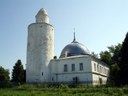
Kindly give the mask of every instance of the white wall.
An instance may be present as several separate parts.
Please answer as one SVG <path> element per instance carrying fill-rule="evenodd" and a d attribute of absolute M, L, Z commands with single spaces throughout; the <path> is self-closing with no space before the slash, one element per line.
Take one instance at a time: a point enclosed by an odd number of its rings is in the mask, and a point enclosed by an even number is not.
<path fill-rule="evenodd" d="M 29 24 L 28 31 L 28 37 L 27 54 L 27 58 L 26 73 L 27 77 L 26 75 L 27 82 L 45 82 L 47 81 L 49 77 L 48 78 L 49 74 L 48 65 L 49 64 L 51 59 L 53 58 L 54 54 L 54 29 L 50 24 L 42 23 L 34 23 L 30 25 Z M 42 74 L 43 72 L 43 76 Z"/>
<path fill-rule="evenodd" d="M 93 75 L 92 75 L 94 83 L 93 81 L 94 86 L 95 85 L 98 83 L 100 83 L 100 80 L 98 79 L 102 79 L 102 84 L 106 84 L 107 81 L 109 77 L 109 66 L 103 62 L 102 62 L 99 60 L 95 58 L 92 58 L 91 64 L 92 66 L 92 71 Z"/>
<path fill-rule="evenodd" d="M 107 65 L 99 60 L 93 58 L 92 56 L 87 55 L 85 56 L 77 56 L 65 58 L 63 59 L 64 58 L 53 60 L 50 62 L 51 77 L 51 81 L 54 82 L 68 82 L 73 81 L 73 77 L 78 77 L 78 81 L 84 82 L 87 81 L 93 81 L 93 85 L 95 85 L 100 83 L 99 80 L 100 77 L 105 85 L 106 82 L 108 77 L 109 68 Z M 100 68 L 100 66 L 102 67 L 107 69 L 105 70 L 108 70 L 106 73 L 102 71 L 99 70 L 98 72 L 96 68 L 96 70 L 94 70 L 94 65 L 95 63 L 97 67 L 98 64 Z M 84 67 L 83 65 L 84 70 L 80 71 L 79 68 L 79 64 L 82 63 L 83 63 Z M 68 71 L 66 72 L 64 72 L 64 65 L 67 64 L 68 66 Z M 75 71 L 72 71 L 71 69 L 71 65 L 74 64 L 75 64 Z M 96 82 L 94 81 L 98 81 L 98 82 Z"/>
<path fill-rule="evenodd" d="M 53 60 L 51 61 L 50 66 L 51 74 L 51 78 L 54 77 L 54 81 L 60 82 L 65 81 L 72 81 L 73 79 L 73 77 L 78 77 L 78 80 L 81 81 L 88 81 L 92 80 L 92 76 L 90 72 L 91 72 L 91 58 L 88 56 L 83 56 L 85 57 L 81 56 L 73 56 L 75 57 L 70 57 L 62 59 L 61 57 L 61 59 Z M 83 63 L 83 68 L 85 68 L 81 71 L 80 72 L 79 65 L 81 63 Z M 68 67 L 68 71 L 66 72 L 64 72 L 64 66 L 66 63 Z M 72 71 L 71 68 L 72 64 L 75 64 L 75 71 Z"/>

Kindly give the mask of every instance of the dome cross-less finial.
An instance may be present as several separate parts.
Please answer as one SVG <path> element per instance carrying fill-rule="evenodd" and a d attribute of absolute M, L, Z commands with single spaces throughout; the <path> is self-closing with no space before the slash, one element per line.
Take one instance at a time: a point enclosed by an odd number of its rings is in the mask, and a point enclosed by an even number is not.
<path fill-rule="evenodd" d="M 75 27 L 74 30 L 74 37 L 73 42 L 77 41 L 76 40 L 75 33 Z"/>

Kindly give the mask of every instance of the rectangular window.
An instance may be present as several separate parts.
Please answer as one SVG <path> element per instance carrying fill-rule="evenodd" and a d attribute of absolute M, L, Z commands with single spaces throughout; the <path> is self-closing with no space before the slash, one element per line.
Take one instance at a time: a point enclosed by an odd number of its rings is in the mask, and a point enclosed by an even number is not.
<path fill-rule="evenodd" d="M 75 71 L 75 64 L 72 64 L 72 71 Z"/>
<path fill-rule="evenodd" d="M 80 63 L 79 66 L 80 71 L 84 70 L 83 69 L 83 63 Z"/>
<path fill-rule="evenodd" d="M 105 74 L 105 67 L 103 73 Z"/>
<path fill-rule="evenodd" d="M 102 74 L 103 72 L 103 65 L 101 71 L 102 69 Z"/>
<path fill-rule="evenodd" d="M 99 65 L 97 63 L 97 72 L 99 72 Z"/>
<path fill-rule="evenodd" d="M 102 67 L 100 65 L 100 73 L 102 73 Z"/>
<path fill-rule="evenodd" d="M 96 64 L 94 62 L 94 71 L 96 71 Z"/>
<path fill-rule="evenodd" d="M 65 64 L 64 67 L 64 72 L 67 72 L 68 71 L 67 66 L 67 64 Z"/>

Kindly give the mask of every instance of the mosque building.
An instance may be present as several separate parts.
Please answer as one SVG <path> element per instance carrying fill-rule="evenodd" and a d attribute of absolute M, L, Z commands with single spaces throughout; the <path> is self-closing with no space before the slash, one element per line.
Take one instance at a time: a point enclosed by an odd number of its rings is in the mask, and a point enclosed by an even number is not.
<path fill-rule="evenodd" d="M 26 74 L 26 82 L 29 83 L 35 83 L 54 82 L 91 82 L 92 85 L 95 85 L 101 83 L 106 84 L 107 81 L 109 76 L 109 66 L 103 62 L 96 58 L 92 56 L 91 55 L 88 49 L 84 45 L 80 43 L 75 39 L 75 34 L 74 36 L 74 40 L 69 44 L 65 46 L 61 53 L 59 58 L 56 58 L 56 56 L 54 56 L 54 27 L 50 24 L 49 23 L 49 18 L 48 14 L 46 10 L 42 8 L 43 9 L 40 9 L 36 16 L 36 21 L 28 26 L 27 55 Z"/>

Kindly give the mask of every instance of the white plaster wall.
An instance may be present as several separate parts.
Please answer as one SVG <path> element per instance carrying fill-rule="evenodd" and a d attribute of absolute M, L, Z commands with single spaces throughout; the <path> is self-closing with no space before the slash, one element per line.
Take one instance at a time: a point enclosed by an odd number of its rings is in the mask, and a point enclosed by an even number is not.
<path fill-rule="evenodd" d="M 90 73 L 91 71 L 91 58 L 88 56 L 78 56 L 74 57 L 71 57 L 62 59 L 61 57 L 61 59 L 53 60 L 51 61 L 50 66 L 51 75 L 51 79 L 54 78 L 54 81 L 59 82 L 68 82 L 73 80 L 73 77 L 78 77 L 78 80 L 81 81 L 91 81 L 92 79 L 92 74 Z M 83 68 L 84 68 L 81 72 L 79 69 L 79 64 L 82 63 L 83 63 Z M 67 64 L 68 66 L 68 71 L 66 72 L 64 72 L 64 65 Z M 71 69 L 71 65 L 74 64 L 75 64 L 75 71 L 72 71 Z"/>
<path fill-rule="evenodd" d="M 102 79 L 102 84 L 106 84 L 108 79 L 108 77 L 98 74 L 92 74 L 93 78 L 93 85 L 101 84 L 100 83 L 99 77 L 100 78 Z"/>
<path fill-rule="evenodd" d="M 53 58 L 54 54 L 54 29 L 50 24 L 44 23 L 34 23 L 30 25 L 29 24 L 28 31 L 28 37 L 27 54 L 27 58 L 26 75 L 27 75 L 26 78 L 27 82 L 46 82 L 48 80 L 49 76 L 49 74 L 48 65 L 51 59 Z M 43 71 L 43 75 L 42 73 Z"/>
<path fill-rule="evenodd" d="M 102 62 L 101 61 L 92 59 L 91 66 L 92 64 L 92 72 L 94 72 L 98 74 L 105 75 L 103 76 L 108 76 L 109 74 L 109 66 Z M 94 68 L 94 63 L 96 66 L 96 68 Z M 99 67 L 100 68 L 97 67 L 98 65 Z"/>
<path fill-rule="evenodd" d="M 43 14 L 41 15 L 37 15 L 36 18 L 36 22 L 42 22 L 49 23 L 49 19 L 48 15 Z"/>
<path fill-rule="evenodd" d="M 101 78 L 103 82 L 102 83 L 102 84 L 106 84 L 106 82 L 108 78 L 109 74 L 107 73 L 101 73 L 94 70 L 94 62 L 96 65 L 96 67 L 98 63 L 100 67 L 101 66 L 107 69 L 109 73 L 109 67 L 99 60 L 95 59 L 92 59 L 94 58 L 88 55 L 86 56 L 78 56 L 61 59 L 51 60 L 50 65 L 51 82 L 68 82 L 73 81 L 73 77 L 78 77 L 78 80 L 81 81 L 93 81 L 93 85 L 99 84 L 100 82 L 99 83 L 99 78 Z M 82 71 L 79 70 L 79 63 L 83 63 L 84 70 Z M 67 64 L 68 66 L 68 71 L 66 72 L 64 72 L 64 65 Z M 75 64 L 75 71 L 72 71 L 71 69 L 71 65 L 74 64 Z"/>
<path fill-rule="evenodd" d="M 77 77 L 78 79 L 78 81 L 82 82 L 87 81 L 91 81 L 92 75 L 91 77 L 91 73 L 85 73 L 79 72 L 81 73 L 72 73 L 62 74 L 58 74 L 57 77 L 57 82 L 72 82 L 74 77 Z"/>
<path fill-rule="evenodd" d="M 95 58 L 96 59 L 92 58 L 92 63 L 91 61 L 92 69 L 92 74 L 93 72 L 92 77 L 93 81 L 93 85 L 100 84 L 99 79 L 100 77 L 102 80 L 102 84 L 106 84 L 107 81 L 109 77 L 109 66 L 103 62 L 102 62 L 99 60 Z M 94 63 L 96 66 L 96 68 L 94 68 Z M 98 65 L 99 67 L 100 68 L 97 67 Z"/>

